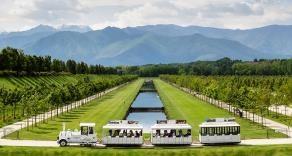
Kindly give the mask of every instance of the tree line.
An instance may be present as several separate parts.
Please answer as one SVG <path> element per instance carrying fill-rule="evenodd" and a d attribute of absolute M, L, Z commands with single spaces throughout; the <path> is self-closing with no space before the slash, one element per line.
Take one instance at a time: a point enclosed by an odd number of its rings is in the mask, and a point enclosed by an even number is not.
<path fill-rule="evenodd" d="M 136 74 L 140 76 L 149 77 L 156 77 L 162 74 L 185 75 L 202 75 L 206 76 L 211 75 L 292 75 L 292 59 L 274 59 L 270 60 L 262 59 L 257 59 L 250 61 L 232 60 L 228 58 L 223 58 L 216 61 L 199 61 L 188 63 L 163 64 L 159 64 L 139 66 L 131 66 L 124 69 L 126 73 Z"/>
<path fill-rule="evenodd" d="M 211 98 L 219 101 L 223 101 L 232 105 L 228 106 L 233 106 L 242 110 L 260 114 L 262 116 L 266 115 L 270 115 L 269 107 L 273 105 L 277 107 L 281 105 L 288 106 L 292 104 L 292 78 L 288 76 L 190 76 L 168 75 L 161 75 L 160 78 L 165 81 L 170 82 L 182 87 L 187 88 L 191 90 Z M 278 118 L 279 115 L 277 111 L 274 118 Z M 289 120 L 285 117 L 286 122 Z"/>
<path fill-rule="evenodd" d="M 59 115 L 58 108 L 63 108 L 63 106 L 67 106 L 67 112 L 68 110 L 68 105 L 73 102 L 93 95 L 99 93 L 101 93 L 107 89 L 111 88 L 118 85 L 131 81 L 137 78 L 137 76 L 131 75 L 124 75 L 120 76 L 116 75 L 102 75 L 100 76 L 95 76 L 95 78 L 91 78 L 87 76 L 85 76 L 76 83 L 67 83 L 63 85 L 59 85 L 43 83 L 34 87 L 25 87 L 25 85 L 23 89 L 13 89 L 0 88 L 0 105 L 2 124 L 0 127 L 8 123 L 18 120 L 31 117 L 36 118 L 32 126 L 37 126 L 36 117 L 39 114 L 51 111 L 51 114 L 53 110 L 57 108 L 57 116 Z M 51 119 L 54 117 L 51 115 Z"/>
<path fill-rule="evenodd" d="M 67 62 L 57 59 L 52 59 L 51 56 L 44 56 L 28 55 L 24 54 L 23 50 L 8 47 L 1 50 L 0 55 L 0 71 L 2 71 L 0 75 L 14 75 L 18 76 L 23 75 L 44 75 L 51 72 L 59 73 L 62 72 L 68 72 L 74 74 L 117 74 L 117 70 L 112 67 L 105 67 L 101 65 L 89 65 L 83 62 L 79 62 L 70 59 L 66 61 Z"/>

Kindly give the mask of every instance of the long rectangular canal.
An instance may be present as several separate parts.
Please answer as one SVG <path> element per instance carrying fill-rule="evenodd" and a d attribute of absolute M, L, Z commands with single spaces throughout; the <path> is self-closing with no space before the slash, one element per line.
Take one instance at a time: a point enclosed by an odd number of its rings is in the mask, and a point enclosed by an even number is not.
<path fill-rule="evenodd" d="M 155 121 L 158 120 L 166 120 L 166 115 L 164 112 L 164 107 L 156 90 L 154 84 L 152 80 L 145 80 L 145 81 L 138 94 L 136 98 L 133 102 L 129 110 L 129 112 L 126 118 L 126 120 L 133 120 L 138 121 L 143 125 L 143 129 L 145 133 L 150 132 L 150 127 L 157 122 Z"/>

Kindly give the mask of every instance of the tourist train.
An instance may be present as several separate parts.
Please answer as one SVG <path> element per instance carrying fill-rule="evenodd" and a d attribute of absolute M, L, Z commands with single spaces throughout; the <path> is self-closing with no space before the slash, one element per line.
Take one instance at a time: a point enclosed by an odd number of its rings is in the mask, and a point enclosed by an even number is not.
<path fill-rule="evenodd" d="M 199 140 L 201 144 L 233 144 L 240 143 L 240 125 L 236 123 L 234 118 L 215 118 L 213 119 L 208 119 L 203 123 L 199 125 Z M 192 127 L 184 120 L 159 120 L 151 127 L 150 136 L 150 140 L 152 145 L 191 145 L 193 141 L 192 138 Z M 118 120 L 113 120 L 115 121 L 110 121 L 102 127 L 103 130 L 102 135 L 101 144 L 109 146 L 110 145 L 134 145 L 139 146 L 144 144 L 143 133 L 143 126 L 138 121 Z M 98 143 L 97 139 L 96 134 L 94 130 L 95 124 L 93 123 L 80 123 L 80 131 L 76 130 L 65 130 L 65 125 L 63 125 L 63 131 L 61 131 L 57 139 L 57 143 L 61 146 L 65 146 L 71 143 L 76 143 L 82 145 L 94 145 Z"/>

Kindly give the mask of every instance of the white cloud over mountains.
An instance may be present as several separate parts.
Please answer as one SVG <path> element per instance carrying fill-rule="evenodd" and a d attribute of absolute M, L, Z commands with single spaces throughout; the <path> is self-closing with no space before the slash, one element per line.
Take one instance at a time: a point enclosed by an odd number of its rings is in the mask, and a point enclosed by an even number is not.
<path fill-rule="evenodd" d="M 243 29 L 262 26 L 272 24 L 292 24 L 292 1 L 286 0 L 168 0 L 141 0 L 137 1 L 133 0 L 1 0 L 0 11 L 0 30 L 4 30 L 9 31 L 26 29 L 41 24 L 46 24 L 55 26 L 65 24 L 88 25 L 95 29 L 99 29 L 108 26 L 113 26 L 122 27 L 155 24 L 195 25 L 216 27 L 229 28 L 239 28 Z"/>

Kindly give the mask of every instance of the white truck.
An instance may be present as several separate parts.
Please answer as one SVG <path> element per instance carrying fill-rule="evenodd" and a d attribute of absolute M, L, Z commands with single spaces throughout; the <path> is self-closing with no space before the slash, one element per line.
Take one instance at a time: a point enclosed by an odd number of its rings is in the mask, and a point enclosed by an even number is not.
<path fill-rule="evenodd" d="M 65 124 L 63 124 L 63 131 L 60 132 L 58 137 L 57 138 L 57 143 L 62 147 L 66 146 L 71 143 L 74 143 L 82 145 L 89 145 L 91 146 L 96 144 L 97 143 L 97 139 L 96 134 L 94 130 L 95 126 L 95 123 L 80 123 L 80 131 L 77 130 L 77 129 L 73 131 L 69 129 L 67 130 L 65 130 Z"/>

